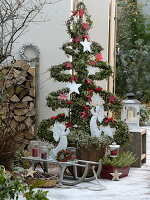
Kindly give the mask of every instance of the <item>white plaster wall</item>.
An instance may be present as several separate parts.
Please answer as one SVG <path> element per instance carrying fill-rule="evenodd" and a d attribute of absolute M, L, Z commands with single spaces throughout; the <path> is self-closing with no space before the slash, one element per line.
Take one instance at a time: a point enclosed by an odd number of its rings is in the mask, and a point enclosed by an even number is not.
<path fill-rule="evenodd" d="M 68 59 L 62 50 L 60 49 L 64 42 L 68 41 L 69 37 L 66 31 L 65 23 L 70 16 L 71 12 L 71 4 L 72 6 L 71 0 L 63 0 L 55 4 L 47 6 L 44 9 L 44 14 L 48 13 L 48 17 L 50 17 L 50 21 L 49 21 L 42 23 L 31 24 L 28 28 L 28 32 L 27 32 L 21 37 L 20 37 L 15 46 L 16 55 L 18 58 L 18 53 L 22 44 L 29 42 L 33 43 L 37 45 L 40 51 L 40 55 L 39 78 L 39 100 L 38 104 L 39 110 L 39 119 L 41 122 L 41 119 L 48 118 L 49 116 L 54 114 L 46 105 L 46 98 L 51 91 L 60 89 L 61 88 L 63 84 L 61 83 L 54 83 L 54 81 L 50 78 L 49 73 L 47 71 L 50 66 L 56 65 L 62 63 Z M 39 17 L 40 19 L 40 14 Z"/>
<path fill-rule="evenodd" d="M 91 40 L 95 41 L 101 44 L 104 49 L 102 53 L 105 61 L 108 61 L 108 52 L 109 34 L 109 12 L 110 0 L 84 0 L 84 2 L 85 2 L 92 20 L 93 20 L 93 28 L 91 31 Z M 105 89 L 107 89 L 107 81 L 99 81 L 96 83 Z"/>
<path fill-rule="evenodd" d="M 64 53 L 60 48 L 62 44 L 69 40 L 69 36 L 66 32 L 65 20 L 66 22 L 69 17 L 72 9 L 72 0 L 62 0 L 56 4 L 50 5 L 45 8 L 44 12 L 49 14 L 51 16 L 51 20 L 48 22 L 36 24 L 31 24 L 27 31 L 16 43 L 15 48 L 16 56 L 18 56 L 18 52 L 23 44 L 28 42 L 35 43 L 39 47 L 40 51 L 40 56 L 39 79 L 39 120 L 49 117 L 56 114 L 49 109 L 46 105 L 46 96 L 54 90 L 58 90 L 65 84 L 59 83 L 55 83 L 49 76 L 49 72 L 47 72 L 48 68 L 51 66 L 63 63 L 63 62 L 69 60 Z M 94 22 L 93 28 L 91 32 L 91 40 L 99 42 L 104 48 L 103 55 L 105 60 L 108 60 L 108 49 L 109 27 L 108 21 L 109 19 L 109 0 L 85 0 L 85 2 Z M 105 80 L 101 85 L 103 88 L 107 88 L 107 83 Z"/>

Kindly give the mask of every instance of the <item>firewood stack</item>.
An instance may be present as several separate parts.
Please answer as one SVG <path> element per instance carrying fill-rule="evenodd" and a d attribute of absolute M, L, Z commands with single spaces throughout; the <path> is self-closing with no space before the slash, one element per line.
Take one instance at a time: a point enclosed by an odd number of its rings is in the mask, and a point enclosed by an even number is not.
<path fill-rule="evenodd" d="M 28 142 L 33 138 L 35 129 L 35 120 L 36 122 L 35 113 L 35 68 L 30 68 L 29 64 L 26 63 L 28 62 L 22 61 L 16 61 L 15 63 L 2 69 L 1 70 L 3 78 L 3 80 L 0 80 L 0 87 L 3 87 L 6 95 L 5 94 L 5 99 L 2 104 L 3 108 L 3 112 L 4 112 L 6 116 L 5 119 L 5 125 L 6 129 L 5 130 L 7 133 L 8 140 L 12 140 L 18 145 L 30 143 Z"/>

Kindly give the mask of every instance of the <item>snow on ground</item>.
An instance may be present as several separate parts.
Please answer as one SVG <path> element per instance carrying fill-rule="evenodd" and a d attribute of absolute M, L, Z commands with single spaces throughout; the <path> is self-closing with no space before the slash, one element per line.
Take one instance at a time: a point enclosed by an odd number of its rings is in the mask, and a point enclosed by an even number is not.
<path fill-rule="evenodd" d="M 48 196 L 49 200 L 102 200 L 150 200 L 150 127 L 147 127 L 148 132 L 147 137 L 147 163 L 143 164 L 141 168 L 132 168 L 131 167 L 130 172 L 128 177 L 121 178 L 120 181 L 103 180 L 105 179 L 100 180 L 101 184 L 105 186 L 106 190 L 100 190 L 100 188 L 96 180 L 86 183 L 82 183 L 70 188 L 57 188 L 43 189 L 49 191 Z M 100 191 L 93 191 L 98 189 Z M 23 198 L 18 199 L 23 200 Z"/>

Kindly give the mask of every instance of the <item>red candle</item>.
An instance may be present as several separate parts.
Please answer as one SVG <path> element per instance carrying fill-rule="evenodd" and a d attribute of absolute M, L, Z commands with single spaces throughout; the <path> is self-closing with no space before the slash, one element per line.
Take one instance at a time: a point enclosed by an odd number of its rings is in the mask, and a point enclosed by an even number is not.
<path fill-rule="evenodd" d="M 34 157 L 38 157 L 39 155 L 39 149 L 37 148 L 33 148 L 32 151 L 32 156 Z"/>
<path fill-rule="evenodd" d="M 43 159 L 47 159 L 47 152 L 43 152 L 45 153 L 41 153 L 41 158 Z"/>
<path fill-rule="evenodd" d="M 111 155 L 114 156 L 118 155 L 118 149 L 113 149 L 115 150 L 111 150 Z"/>

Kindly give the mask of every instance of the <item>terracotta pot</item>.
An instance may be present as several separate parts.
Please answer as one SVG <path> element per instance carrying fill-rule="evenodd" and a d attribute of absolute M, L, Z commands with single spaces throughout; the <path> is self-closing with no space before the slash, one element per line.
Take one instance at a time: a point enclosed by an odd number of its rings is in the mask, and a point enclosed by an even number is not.
<path fill-rule="evenodd" d="M 121 178 L 127 176 L 128 176 L 129 170 L 130 170 L 130 166 L 120 167 L 122 168 L 112 166 L 110 165 L 102 165 L 102 168 L 100 176 L 102 179 L 110 179 L 111 180 L 112 179 L 112 175 L 109 173 L 114 173 L 116 170 L 116 168 L 118 172 L 121 173 L 123 174 L 118 177 Z"/>

